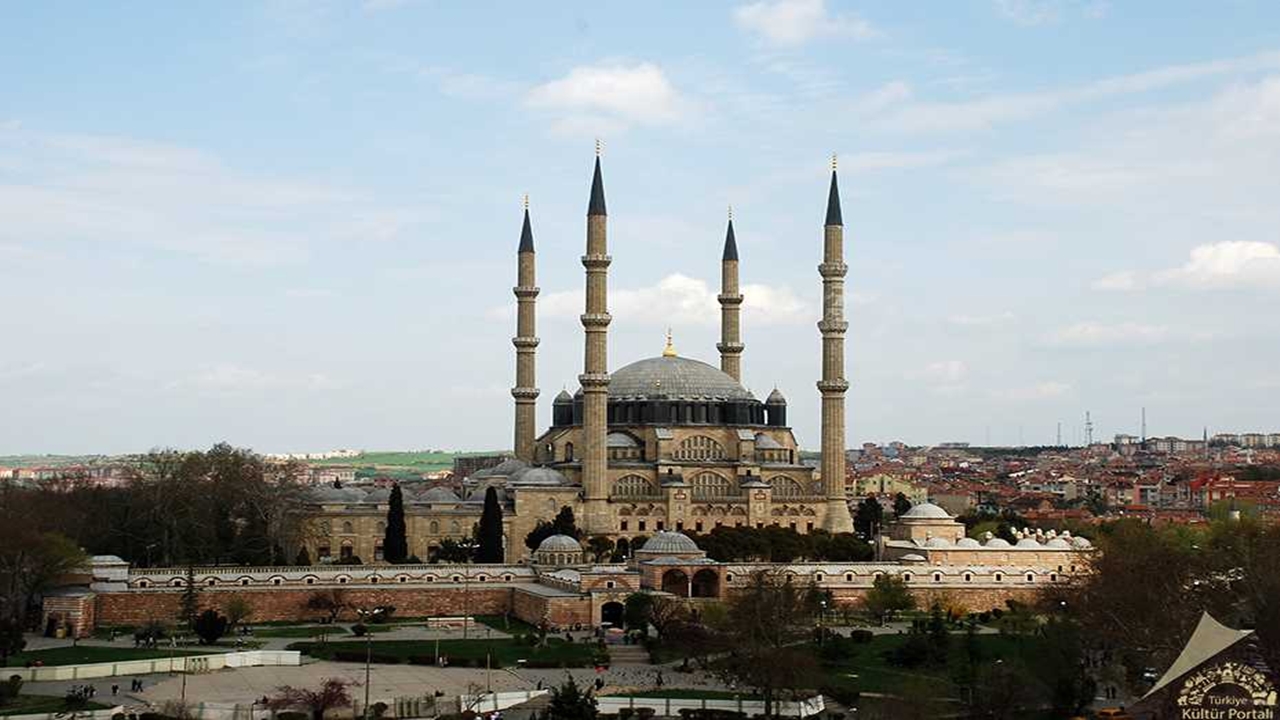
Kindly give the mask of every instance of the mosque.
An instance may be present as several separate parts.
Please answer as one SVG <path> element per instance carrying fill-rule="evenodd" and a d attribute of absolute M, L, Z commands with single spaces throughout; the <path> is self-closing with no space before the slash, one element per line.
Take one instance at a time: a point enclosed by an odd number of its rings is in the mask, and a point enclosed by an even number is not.
<path fill-rule="evenodd" d="M 527 559 L 523 538 L 540 521 L 569 505 L 585 535 L 606 535 L 627 549 L 634 540 L 661 531 L 708 532 L 716 526 L 787 526 L 803 533 L 817 529 L 852 532 L 845 482 L 845 358 L 843 227 L 836 169 L 833 160 L 818 271 L 823 287 L 823 313 L 820 322 L 822 376 L 816 385 L 821 397 L 821 464 L 817 469 L 800 461 L 798 443 L 787 421 L 787 400 L 776 388 L 762 402 L 742 384 L 741 308 L 745 300 L 739 285 L 739 255 L 731 217 L 725 234 L 721 264 L 719 366 L 679 355 L 670 340 L 660 356 L 635 361 L 609 372 L 608 331 L 612 318 L 608 310 L 608 219 L 601 162 L 597 153 L 589 196 L 585 254 L 585 307 L 581 319 L 586 357 L 575 394 L 563 391 L 553 400 L 551 426 L 539 435 L 536 429 L 536 352 L 537 257 L 529 211 L 525 208 L 517 255 L 514 413 L 514 458 L 461 480 L 459 491 L 406 489 L 405 500 L 410 550 L 421 558 L 431 558 L 443 539 L 469 537 L 487 488 L 495 487 L 503 503 L 509 562 Z M 388 492 L 325 487 L 316 493 L 312 557 L 378 559 Z"/>

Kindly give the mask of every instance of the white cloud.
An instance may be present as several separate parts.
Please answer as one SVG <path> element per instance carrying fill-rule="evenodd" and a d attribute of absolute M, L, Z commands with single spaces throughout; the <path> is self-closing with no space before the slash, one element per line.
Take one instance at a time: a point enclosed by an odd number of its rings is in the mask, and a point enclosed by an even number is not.
<path fill-rule="evenodd" d="M 1269 52 L 1243 57 L 1161 67 L 1146 71 L 1106 78 L 1079 86 L 1047 91 L 994 95 L 971 100 L 948 102 L 899 102 L 887 105 L 887 111 L 877 115 L 874 126 L 883 130 L 907 132 L 958 132 L 988 129 L 1000 123 L 1024 120 L 1068 107 L 1115 97 L 1140 94 L 1200 80 L 1242 72 L 1261 71 L 1280 68 L 1280 52 Z"/>
<path fill-rule="evenodd" d="M 1007 388 L 1000 390 L 995 393 L 998 397 L 1010 400 L 1023 401 L 1034 401 L 1059 397 L 1067 393 L 1072 389 L 1069 384 L 1057 381 L 1044 381 L 1027 386 Z"/>
<path fill-rule="evenodd" d="M 771 44 L 782 46 L 795 46 L 820 37 L 847 37 L 862 39 L 873 37 L 877 32 L 867 21 L 851 14 L 835 16 L 829 14 L 824 0 L 762 0 L 738 7 L 734 12 L 734 21 L 742 28 L 757 35 Z"/>
<path fill-rule="evenodd" d="M 1096 20 L 1105 17 L 1110 11 L 1110 4 L 1104 0 L 995 0 L 995 6 L 998 13 L 1004 17 L 1018 24 L 1028 26 L 1049 25 L 1058 23 L 1066 16 L 1077 13 L 1085 19 Z"/>
<path fill-rule="evenodd" d="M 983 315 L 974 315 L 962 314 L 950 316 L 948 320 L 951 324 L 963 327 L 987 327 L 1001 325 L 1011 321 L 1016 317 L 1014 313 L 1010 311 Z"/>
<path fill-rule="evenodd" d="M 1234 288 L 1266 286 L 1280 286 L 1280 244 L 1254 241 L 1222 241 L 1200 245 L 1192 249 L 1189 258 L 1183 265 L 1147 274 L 1130 271 L 1121 271 L 1109 274 L 1095 281 L 1092 285 L 1097 290 L 1122 291 L 1138 290 L 1150 286 L 1178 286 L 1197 289 Z"/>
<path fill-rule="evenodd" d="M 1196 288 L 1208 288 L 1263 284 L 1270 285 L 1280 284 L 1280 247 L 1272 243 L 1249 241 L 1224 241 L 1199 246 L 1193 249 L 1187 262 L 1179 267 L 1155 273 L 1156 282 L 1183 285 Z"/>
<path fill-rule="evenodd" d="M 651 325 L 682 324 L 712 326 L 720 322 L 717 292 L 704 280 L 676 273 L 668 275 L 653 285 L 637 288 L 610 288 L 608 300 L 610 314 Z M 782 325 L 813 322 L 818 315 L 811 305 L 795 295 L 789 288 L 759 284 L 742 285 L 744 300 L 742 308 L 743 323 L 749 325 Z M 576 320 L 583 311 L 585 303 L 583 289 L 573 289 L 542 294 L 538 301 L 538 312 L 541 317 Z M 514 303 L 490 309 L 487 314 L 490 318 L 508 320 L 514 317 Z"/>
<path fill-rule="evenodd" d="M 922 377 L 929 381 L 942 384 L 953 385 L 966 377 L 968 370 L 966 363 L 960 360 L 951 359 L 932 362 L 923 368 Z"/>
<path fill-rule="evenodd" d="M 910 99 L 913 93 L 909 84 L 903 81 L 891 81 L 854 100 L 850 109 L 860 114 L 873 114 Z"/>
<path fill-rule="evenodd" d="M 203 396 L 229 397 L 249 395 L 286 390 L 319 391 L 333 389 L 337 384 L 323 373 L 277 374 L 232 363 L 217 363 L 203 366 L 188 376 L 167 383 L 166 390 L 177 392 L 189 392 Z"/>
<path fill-rule="evenodd" d="M 574 132 L 603 126 L 607 130 L 620 130 L 631 124 L 663 125 L 677 123 L 691 116 L 695 104 L 679 93 L 659 66 L 648 62 L 631 65 L 611 63 L 573 68 L 565 77 L 534 87 L 525 98 L 530 107 L 552 113 L 560 129 Z"/>
<path fill-rule="evenodd" d="M 1133 271 L 1118 271 L 1102 277 L 1092 283 L 1093 289 L 1108 291 L 1128 291 L 1138 289 L 1142 284 L 1141 278 Z"/>
<path fill-rule="evenodd" d="M 1169 338 L 1169 331 L 1165 326 L 1132 322 L 1110 323 L 1086 321 L 1061 328 L 1049 334 L 1046 339 L 1049 345 L 1061 347 L 1101 347 L 1125 345 L 1148 345 L 1161 342 Z"/>

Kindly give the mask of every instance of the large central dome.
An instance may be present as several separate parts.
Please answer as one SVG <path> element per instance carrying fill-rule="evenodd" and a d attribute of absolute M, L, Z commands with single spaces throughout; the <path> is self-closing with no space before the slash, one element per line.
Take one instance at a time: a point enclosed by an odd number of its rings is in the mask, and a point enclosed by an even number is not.
<path fill-rule="evenodd" d="M 690 400 L 713 401 L 754 400 L 754 396 L 731 376 L 708 364 L 697 360 L 676 356 L 661 356 L 636 361 L 613 372 L 610 377 L 608 389 L 609 400 Z"/>

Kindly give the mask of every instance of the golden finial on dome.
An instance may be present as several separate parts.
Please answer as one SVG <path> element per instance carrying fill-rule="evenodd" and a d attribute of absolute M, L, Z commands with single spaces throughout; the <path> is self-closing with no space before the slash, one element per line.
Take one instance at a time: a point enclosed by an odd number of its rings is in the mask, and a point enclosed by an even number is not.
<path fill-rule="evenodd" d="M 673 344 L 671 328 L 668 328 L 666 336 L 666 345 L 662 354 L 663 357 L 676 357 L 677 353 Z"/>

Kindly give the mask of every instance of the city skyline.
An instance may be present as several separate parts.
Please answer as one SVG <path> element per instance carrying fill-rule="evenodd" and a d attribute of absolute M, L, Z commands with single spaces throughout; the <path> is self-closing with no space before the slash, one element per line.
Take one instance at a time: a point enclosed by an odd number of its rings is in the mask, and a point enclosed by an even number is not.
<path fill-rule="evenodd" d="M 1279 212 L 1268 189 L 1280 152 L 1280 37 L 1275 8 L 1251 2 L 1214 16 L 1097 2 L 976 2 L 929 10 L 801 0 L 703 4 L 648 12 L 570 4 L 546 12 L 511 8 L 500 28 L 475 10 L 387 1 L 233 4 L 191 13 L 159 6 L 129 18 L 105 8 L 6 7 L 0 17 L 0 218 L 0 260 L 6 268 L 0 390 L 13 409 L 0 424 L 0 453 L 112 453 L 228 442 L 271 453 L 342 447 L 496 449 L 510 444 L 515 265 L 523 193 L 529 193 L 540 286 L 537 427 L 550 425 L 550 400 L 581 373 L 581 268 L 593 142 L 603 137 L 610 216 L 610 369 L 660 353 L 669 326 L 680 354 L 716 365 L 718 269 L 727 206 L 732 205 L 743 280 L 743 383 L 760 399 L 779 386 L 802 448 L 817 449 L 821 238 L 829 154 L 839 155 L 848 270 L 848 447 L 867 441 L 1033 445 L 1081 441 L 1086 410 L 1097 440 L 1138 432 L 1145 406 L 1149 436 L 1274 430 L 1280 340 L 1266 327 L 1280 287 Z"/>

